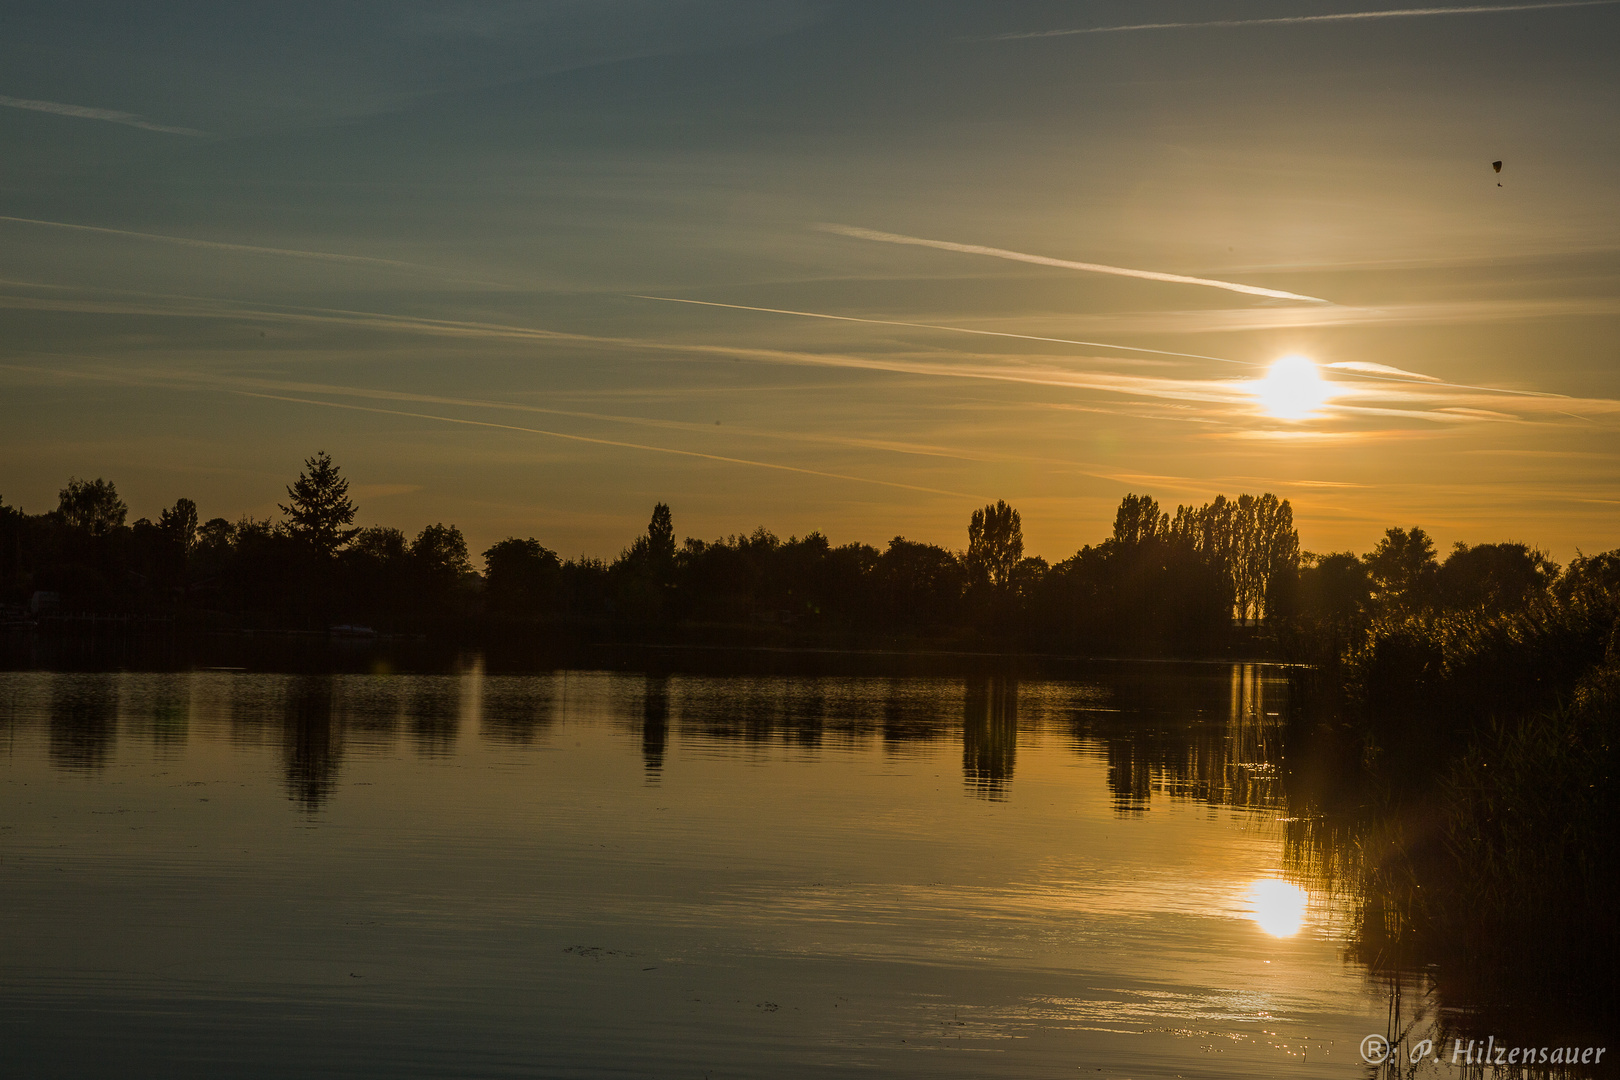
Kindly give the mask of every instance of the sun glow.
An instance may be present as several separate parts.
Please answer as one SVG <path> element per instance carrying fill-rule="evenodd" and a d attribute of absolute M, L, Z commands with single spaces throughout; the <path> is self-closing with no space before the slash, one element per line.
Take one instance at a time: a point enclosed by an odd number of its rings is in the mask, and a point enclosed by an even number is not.
<path fill-rule="evenodd" d="M 1260 879 L 1251 884 L 1248 896 L 1250 918 L 1266 933 L 1280 938 L 1293 936 L 1303 928 L 1307 899 L 1305 891 L 1296 885 L 1277 879 Z"/>
<path fill-rule="evenodd" d="M 1255 392 L 1265 410 L 1275 418 L 1289 420 L 1309 419 L 1331 396 L 1331 386 L 1322 379 L 1315 364 L 1309 358 L 1298 355 L 1287 355 L 1276 360 L 1269 369 L 1264 379 L 1255 384 Z"/>

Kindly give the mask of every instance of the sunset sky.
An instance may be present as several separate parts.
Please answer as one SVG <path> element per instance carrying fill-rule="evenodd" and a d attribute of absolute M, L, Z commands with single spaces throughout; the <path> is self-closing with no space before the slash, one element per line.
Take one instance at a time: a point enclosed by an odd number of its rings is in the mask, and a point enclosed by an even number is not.
<path fill-rule="evenodd" d="M 1292 500 L 1305 549 L 1367 551 L 1388 525 L 1423 525 L 1441 544 L 1519 539 L 1566 559 L 1620 544 L 1620 2 L 1421 6 L 1270 0 L 1076 0 L 1011 4 L 669 0 L 216 4 L 21 0 L 0 11 L 0 498 L 33 513 L 51 509 L 69 475 L 112 478 L 137 517 L 189 496 L 206 517 L 271 516 L 305 456 L 326 448 L 352 480 L 363 524 L 457 523 L 476 553 L 507 534 L 532 535 L 564 555 L 612 556 L 668 501 L 679 536 L 822 530 L 836 543 L 904 536 L 961 548 L 972 508 L 1001 497 L 1021 509 L 1028 551 L 1055 561 L 1106 535 L 1121 496 L 1146 491 L 1167 505 L 1264 490 Z"/>

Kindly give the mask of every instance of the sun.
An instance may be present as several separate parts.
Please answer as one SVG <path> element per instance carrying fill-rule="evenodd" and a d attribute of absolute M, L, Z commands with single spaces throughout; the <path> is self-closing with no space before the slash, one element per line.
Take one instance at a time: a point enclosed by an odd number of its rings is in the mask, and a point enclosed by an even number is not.
<path fill-rule="evenodd" d="M 1292 936 L 1300 931 L 1304 924 L 1307 899 L 1305 891 L 1296 885 L 1281 880 L 1268 878 L 1253 882 L 1248 893 L 1249 917 L 1267 934 L 1280 938 Z"/>
<path fill-rule="evenodd" d="M 1272 364 L 1264 378 L 1255 384 L 1254 390 L 1265 410 L 1273 417 L 1286 420 L 1300 420 L 1310 418 L 1331 396 L 1331 385 L 1322 379 L 1315 364 L 1307 357 L 1295 354 L 1281 357 Z"/>

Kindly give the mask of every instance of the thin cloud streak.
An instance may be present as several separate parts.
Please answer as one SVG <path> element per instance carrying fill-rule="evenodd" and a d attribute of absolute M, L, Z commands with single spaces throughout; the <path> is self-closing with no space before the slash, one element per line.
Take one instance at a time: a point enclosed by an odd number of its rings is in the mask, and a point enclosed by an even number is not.
<path fill-rule="evenodd" d="M 209 133 L 191 128 L 159 124 L 133 113 L 33 99 L 24 99 L 0 95 L 0 106 L 75 118 L 97 120 L 155 132 L 193 137 L 207 137 Z"/>
<path fill-rule="evenodd" d="M 79 378 L 127 385 L 158 386 L 174 389 L 266 396 L 281 400 L 281 396 L 254 391 L 320 394 L 392 402 L 407 402 L 544 414 L 681 431 L 688 434 L 715 435 L 713 428 L 706 424 L 548 408 L 521 403 L 462 398 L 341 385 L 226 376 L 159 369 L 75 370 L 0 363 L 0 371 L 15 371 L 55 380 Z M 1022 454 L 962 451 L 933 445 L 780 431 L 760 431 L 731 424 L 724 434 L 933 457 L 976 463 L 1007 463 L 1044 466 L 1100 479 L 1117 480 L 1120 475 L 1096 463 Z M 1118 408 L 1106 409 L 1069 404 L 1051 407 L 1112 415 L 1138 415 L 1146 419 L 1165 419 L 1201 423 L 1216 423 L 1214 419 L 1130 413 Z M 659 449 L 638 444 L 599 440 L 614 445 Z M 720 456 L 719 461 L 750 461 Z M 666 452 L 683 454 L 691 452 L 670 449 Z M 584 438 L 552 432 L 564 438 Z M 814 472 L 840 478 L 842 474 Z M 754 463 L 776 468 L 771 463 Z"/>
<path fill-rule="evenodd" d="M 981 39 L 1000 41 L 1025 40 L 1067 36 L 1201 28 L 1232 28 L 1446 16 L 1473 15 L 1609 6 L 1620 0 L 1557 0 L 1546 3 L 1453 7 L 1437 7 L 1243 19 L 1149 23 L 1008 33 Z"/>
<path fill-rule="evenodd" d="M 1181 358 L 1200 359 L 1247 366 L 1258 366 L 1251 362 L 1207 355 L 1062 338 L 904 321 L 875 319 L 787 309 L 781 309 L 639 294 L 629 294 L 632 298 L 719 308 L 759 312 L 855 323 L 923 329 L 1042 342 L 1114 349 Z"/>
<path fill-rule="evenodd" d="M 231 390 L 252 389 L 358 397 L 369 399 L 531 413 L 637 426 L 711 436 L 717 433 L 710 424 L 551 408 L 522 403 L 445 396 L 329 384 L 211 376 L 206 379 L 218 388 Z M 975 462 L 1055 463 L 1016 455 L 970 454 L 943 447 L 886 440 L 866 439 L 777 431 L 762 431 L 735 424 L 725 427 L 724 435 L 833 446 Z M 156 371 L 155 377 L 192 383 L 199 381 L 196 375 Z"/>
<path fill-rule="evenodd" d="M 974 363 L 888 358 L 587 335 L 522 327 L 328 309 L 269 310 L 241 305 L 178 306 L 82 303 L 27 298 L 24 306 L 53 310 L 76 310 L 231 318 L 251 317 L 468 338 L 554 343 L 747 360 L 763 363 L 885 372 L 935 378 L 968 379 L 1106 393 L 1132 397 L 1226 406 L 1228 419 L 1253 418 L 1257 404 L 1256 383 L 1250 380 L 1177 379 L 1091 370 L 1076 371 L 1055 365 L 1046 357 L 1035 363 L 1001 356 L 974 356 Z M 1620 411 L 1620 402 L 1368 375 L 1362 374 L 1359 381 L 1335 383 L 1329 411 L 1339 414 L 1399 417 L 1456 424 L 1466 418 L 1440 411 L 1444 406 L 1479 407 L 1501 406 L 1503 394 L 1514 398 L 1518 409 L 1567 416 L 1589 422 L 1592 418 L 1571 411 L 1580 409 L 1606 416 Z M 0 296 L 0 307 L 14 299 Z"/>
<path fill-rule="evenodd" d="M 636 298 L 713 307 L 781 314 L 859 323 L 939 330 L 1036 341 L 1145 352 L 1159 355 L 1208 360 L 1253 368 L 1268 366 L 1264 364 L 1200 354 L 1141 348 L 1110 343 L 1029 335 L 890 320 L 880 320 L 828 314 L 637 294 L 629 294 Z M 1346 361 L 1332 363 L 1325 366 L 1353 376 L 1378 381 L 1419 381 L 1447 387 L 1526 397 L 1563 397 L 1567 395 L 1446 382 L 1437 377 L 1377 363 Z M 1086 359 L 1119 362 L 1119 358 L 1095 357 Z"/>
<path fill-rule="evenodd" d="M 1620 314 L 1620 298 L 1606 296 L 1545 300 L 1495 300 L 1427 302 L 1380 305 L 1348 305 L 1174 310 L 1109 314 L 1076 314 L 1064 317 L 1067 324 L 1080 324 L 1099 333 L 1197 334 L 1302 328 L 1466 324 Z"/>
<path fill-rule="evenodd" d="M 156 385 L 229 394 L 256 399 L 271 400 L 539 435 L 570 441 L 767 469 L 959 498 L 973 499 L 982 497 L 961 492 L 770 462 L 582 435 L 524 426 L 297 397 L 219 384 L 227 380 L 179 376 L 153 378 L 149 373 L 140 374 L 123 372 L 112 374 L 82 371 L 54 371 L 0 363 L 0 370 L 83 378 L 129 385 Z M 379 392 L 374 395 L 391 400 L 404 399 L 461 403 L 454 399 L 439 399 L 423 396 Z M 498 403 L 466 402 L 474 407 L 501 407 Z M 348 388 L 334 388 L 332 392 L 343 393 Z M 348 391 L 367 397 L 367 391 Z"/>
<path fill-rule="evenodd" d="M 985 246 L 926 239 L 837 224 L 823 224 L 816 227 L 823 231 L 858 239 L 928 248 L 986 256 L 1027 263 L 1167 283 L 1196 285 L 1274 299 L 1293 300 L 1321 304 L 1332 304 L 1329 300 L 1289 292 L 1225 281 L 1060 259 Z"/>
<path fill-rule="evenodd" d="M 580 435 L 522 426 L 350 404 L 239 390 L 223 391 L 241 396 L 377 414 L 388 415 L 532 434 L 598 445 L 674 455 L 731 464 L 776 470 L 852 482 L 877 485 L 925 493 L 972 499 L 978 496 L 947 490 L 766 462 Z"/>
<path fill-rule="evenodd" d="M 1080 383 L 1083 374 L 1046 366 L 1009 363 L 1006 358 L 964 354 L 978 360 L 996 360 L 997 366 L 966 367 L 932 362 L 875 361 L 868 358 L 745 347 L 652 341 L 581 334 L 496 324 L 467 322 L 335 309 L 286 309 L 227 306 L 199 298 L 179 297 L 195 307 L 167 308 L 126 303 L 60 301 L 0 296 L 0 307 L 29 307 L 46 310 L 74 310 L 118 314 L 143 314 L 230 318 L 250 317 L 463 337 L 574 343 L 584 346 L 676 351 L 766 362 L 838 367 L 957 378 L 972 378 L 1096 389 L 1112 389 Z M 1416 376 L 1430 386 L 1533 399 L 1579 400 L 1560 394 L 1446 382 Z M 1347 369 L 1346 373 L 1363 380 L 1410 385 L 1415 379 L 1370 373 L 1361 365 L 1362 370 Z M 1080 359 L 1104 361 L 1115 358 L 1093 357 Z M 1561 413 L 1584 421 L 1588 419 L 1568 412 Z M 1117 379 L 1150 378 L 1121 375 Z M 1220 385 L 1242 385 L 1228 380 Z"/>
<path fill-rule="evenodd" d="M 392 267 L 441 272 L 436 268 L 419 264 L 381 258 L 314 251 L 265 247 L 141 232 L 104 227 L 4 215 L 0 215 L 0 222 L 30 225 L 155 241 L 188 247 L 256 254 L 308 258 L 326 261 L 383 265 Z"/>
<path fill-rule="evenodd" d="M 1441 382 L 1437 377 L 1377 363 L 1354 361 L 1341 361 L 1327 364 L 1327 368 L 1352 373 L 1387 375 L 1428 382 Z"/>

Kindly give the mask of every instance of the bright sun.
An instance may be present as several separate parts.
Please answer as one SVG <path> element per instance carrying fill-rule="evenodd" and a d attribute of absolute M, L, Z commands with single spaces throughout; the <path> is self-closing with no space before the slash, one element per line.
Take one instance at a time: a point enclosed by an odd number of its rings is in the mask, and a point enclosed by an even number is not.
<path fill-rule="evenodd" d="M 1275 937 L 1289 937 L 1299 932 L 1304 923 L 1307 897 L 1303 889 L 1291 883 L 1276 879 L 1260 879 L 1251 884 L 1248 896 L 1250 916 L 1263 931 Z"/>
<path fill-rule="evenodd" d="M 1296 420 L 1309 418 L 1329 398 L 1331 391 L 1329 384 L 1321 378 L 1316 365 L 1306 357 L 1298 355 L 1288 355 L 1278 359 L 1271 365 L 1265 377 L 1255 385 L 1255 390 L 1265 410 L 1277 419 Z"/>

